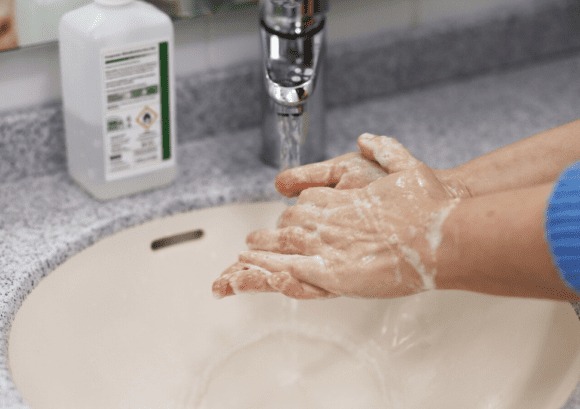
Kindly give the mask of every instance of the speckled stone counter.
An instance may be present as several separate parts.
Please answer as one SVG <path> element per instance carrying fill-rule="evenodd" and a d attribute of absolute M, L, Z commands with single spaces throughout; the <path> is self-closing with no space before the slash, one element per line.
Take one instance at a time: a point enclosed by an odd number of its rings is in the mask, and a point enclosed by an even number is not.
<path fill-rule="evenodd" d="M 577 5 L 567 0 L 545 0 L 554 7 L 520 15 L 504 13 L 479 23 L 459 27 L 443 26 L 390 36 L 358 47 L 350 43 L 337 50 L 328 50 L 332 62 L 329 74 L 328 157 L 356 150 L 356 137 L 364 131 L 396 137 L 416 156 L 432 167 L 443 168 L 452 167 L 505 145 L 580 117 L 580 31 Z M 8 340 L 11 323 L 22 302 L 44 276 L 76 253 L 111 234 L 154 219 L 199 208 L 237 202 L 259 201 L 278 198 L 272 184 L 277 172 L 259 162 L 260 137 L 257 121 L 257 75 L 254 63 L 230 72 L 182 80 L 178 100 L 179 132 L 178 161 L 180 172 L 172 186 L 129 197 L 102 203 L 94 200 L 71 181 L 66 172 L 62 118 L 58 103 L 0 117 L 0 408 L 28 409 L 10 378 L 7 357 Z M 563 407 L 580 409 L 580 387 Z M 247 100 L 236 99 L 235 95 L 246 95 Z"/>

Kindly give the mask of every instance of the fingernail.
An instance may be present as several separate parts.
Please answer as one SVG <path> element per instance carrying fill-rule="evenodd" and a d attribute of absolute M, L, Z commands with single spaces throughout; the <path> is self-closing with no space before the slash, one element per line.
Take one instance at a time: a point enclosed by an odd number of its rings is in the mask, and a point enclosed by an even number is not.
<path fill-rule="evenodd" d="M 229 285 L 229 281 L 222 279 L 224 278 L 220 278 L 213 283 L 212 288 L 212 292 L 213 296 L 217 299 L 221 299 L 226 297 L 229 295 L 233 295 L 233 291 Z"/>
<path fill-rule="evenodd" d="M 366 140 L 371 140 L 375 138 L 377 136 L 369 133 L 364 133 L 358 137 L 361 139 Z"/>

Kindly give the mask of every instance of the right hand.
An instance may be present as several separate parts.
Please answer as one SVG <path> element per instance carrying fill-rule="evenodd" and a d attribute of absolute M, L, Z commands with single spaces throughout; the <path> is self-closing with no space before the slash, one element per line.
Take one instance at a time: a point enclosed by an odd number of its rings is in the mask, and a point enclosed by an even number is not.
<path fill-rule="evenodd" d="M 331 187 L 337 189 L 351 189 L 362 188 L 375 181 L 389 174 L 388 165 L 385 161 L 384 155 L 395 146 L 387 142 L 390 138 L 380 137 L 370 134 L 364 134 L 359 137 L 357 144 L 361 152 L 353 152 L 325 161 L 285 170 L 278 175 L 275 182 L 276 187 L 280 194 L 287 197 L 296 197 L 307 188 L 316 187 Z M 466 198 L 471 196 L 468 190 L 453 169 L 431 169 L 439 181 L 452 198 Z"/>

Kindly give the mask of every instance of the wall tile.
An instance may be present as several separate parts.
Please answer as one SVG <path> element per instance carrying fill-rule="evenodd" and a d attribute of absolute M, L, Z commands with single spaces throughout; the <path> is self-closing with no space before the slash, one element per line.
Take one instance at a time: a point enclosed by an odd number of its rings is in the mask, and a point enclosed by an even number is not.
<path fill-rule="evenodd" d="M 175 72 L 177 76 L 184 76 L 192 73 L 205 71 L 210 68 L 209 61 L 209 19 L 205 17 L 194 18 L 180 20 L 174 22 L 175 42 Z"/>
<path fill-rule="evenodd" d="M 491 11 L 500 7 L 510 7 L 537 2 L 537 0 L 487 0 L 483 1 L 479 0 L 414 0 L 418 11 L 417 20 L 418 25 L 431 23 L 443 20 L 463 19 L 476 18 L 484 14 L 490 13 Z"/>
<path fill-rule="evenodd" d="M 214 15 L 209 17 L 209 64 L 211 68 L 222 68 L 258 59 L 260 55 L 258 25 L 258 9 L 255 7 L 250 9 L 244 9 L 228 13 Z"/>
<path fill-rule="evenodd" d="M 331 6 L 328 19 L 328 38 L 329 44 L 337 43 L 346 40 L 367 37 L 385 31 L 408 28 L 412 22 L 413 12 L 413 5 L 412 0 L 380 0 L 336 1 L 331 1 Z"/>

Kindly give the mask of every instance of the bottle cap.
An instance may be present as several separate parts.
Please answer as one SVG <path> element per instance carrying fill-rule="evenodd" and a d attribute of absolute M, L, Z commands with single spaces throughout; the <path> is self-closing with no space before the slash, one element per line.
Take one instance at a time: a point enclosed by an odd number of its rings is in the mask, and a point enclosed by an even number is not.
<path fill-rule="evenodd" d="M 131 3 L 134 0 L 93 0 L 98 4 L 108 6 L 119 6 Z"/>

